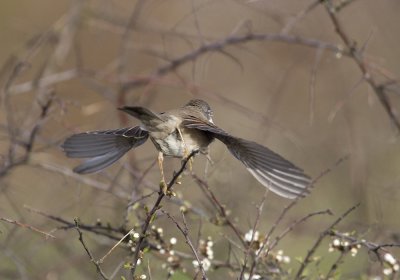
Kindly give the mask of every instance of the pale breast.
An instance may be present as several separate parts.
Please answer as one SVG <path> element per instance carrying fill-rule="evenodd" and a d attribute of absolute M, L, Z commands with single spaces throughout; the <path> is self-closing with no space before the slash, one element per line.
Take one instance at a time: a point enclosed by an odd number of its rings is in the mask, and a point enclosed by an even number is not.
<path fill-rule="evenodd" d="M 212 139 L 207 133 L 196 129 L 191 129 L 179 127 L 180 130 L 183 137 L 183 142 L 180 134 L 176 128 L 172 133 L 168 134 L 154 133 L 150 133 L 150 137 L 152 141 L 158 150 L 162 152 L 166 156 L 179 157 L 181 158 L 195 150 L 199 150 L 200 152 L 205 153 L 208 146 L 211 143 Z"/>
<path fill-rule="evenodd" d="M 182 157 L 183 157 L 183 146 L 179 136 L 177 137 L 175 133 L 174 133 L 167 135 L 163 138 L 157 138 L 150 136 L 150 138 L 155 146 L 156 146 L 157 150 L 162 152 L 165 156 Z"/>

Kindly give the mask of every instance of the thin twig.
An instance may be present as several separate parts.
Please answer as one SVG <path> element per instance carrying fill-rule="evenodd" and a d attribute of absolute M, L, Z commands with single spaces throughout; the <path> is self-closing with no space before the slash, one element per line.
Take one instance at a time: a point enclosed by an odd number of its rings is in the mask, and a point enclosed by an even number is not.
<path fill-rule="evenodd" d="M 25 228 L 27 228 L 35 232 L 39 233 L 43 235 L 47 238 L 57 238 L 53 235 L 38 229 L 36 227 L 13 220 L 8 218 L 0 217 L 0 220 L 6 222 L 19 226 Z"/>
<path fill-rule="evenodd" d="M 264 255 L 268 255 L 269 251 L 271 251 L 279 242 L 282 239 L 298 225 L 304 222 L 312 217 L 319 215 L 333 215 L 332 211 L 329 209 L 321 211 L 319 211 L 310 213 L 302 218 L 293 222 L 284 230 L 283 230 L 281 234 L 277 236 L 271 244 L 267 249 L 265 253 L 262 254 Z"/>
<path fill-rule="evenodd" d="M 355 93 L 357 88 L 364 82 L 364 77 L 361 77 L 347 92 L 342 100 L 338 101 L 328 116 L 328 121 L 331 122 L 333 121 L 337 114 L 343 107 L 345 105 L 345 101 L 347 101 Z"/>
<path fill-rule="evenodd" d="M 202 191 L 206 194 L 206 196 L 214 207 L 219 213 L 224 220 L 224 221 L 233 231 L 244 246 L 246 246 L 246 242 L 244 241 L 242 232 L 236 227 L 229 217 L 225 208 L 219 201 L 213 192 L 212 192 L 210 187 L 207 182 L 203 180 L 193 173 L 192 176 L 195 180 L 196 183 L 200 186 Z"/>
<path fill-rule="evenodd" d="M 128 233 L 123 236 L 111 249 L 99 260 L 99 263 L 103 263 L 103 262 L 108 255 L 110 255 L 113 250 L 117 247 L 118 247 L 119 243 L 120 245 L 122 241 L 123 242 L 125 238 L 133 232 L 133 229 L 131 229 Z"/>
<path fill-rule="evenodd" d="M 264 194 L 260 204 L 257 208 L 257 213 L 255 221 L 253 226 L 252 231 L 251 239 L 246 249 L 243 263 L 242 268 L 239 279 L 242 280 L 246 269 L 247 261 L 253 247 L 253 245 L 252 247 L 254 241 L 256 230 L 258 226 L 260 219 L 261 215 L 267 195 L 269 191 L 267 189 Z M 251 279 L 251 276 L 249 276 L 249 279 Z"/>
<path fill-rule="evenodd" d="M 43 77 L 40 79 L 36 81 L 30 81 L 15 85 L 11 86 L 9 90 L 9 94 L 11 95 L 15 95 L 31 91 L 39 87 L 39 88 L 44 87 L 48 87 L 52 85 L 74 79 L 74 78 L 78 77 L 79 72 L 75 69 L 69 69 L 71 70 L 66 70 L 61 72 L 49 74 L 48 76 Z"/>
<path fill-rule="evenodd" d="M 88 186 L 90 186 L 98 190 L 103 191 L 121 199 L 127 200 L 129 194 L 122 190 L 113 190 L 112 193 L 109 189 L 109 184 L 106 184 L 97 180 L 91 179 L 93 178 L 82 176 L 72 171 L 70 168 L 52 163 L 46 162 L 37 162 L 36 160 L 32 160 L 30 166 L 42 168 L 42 169 L 57 173 L 62 174 Z"/>
<path fill-rule="evenodd" d="M 80 229 L 83 230 L 94 233 L 101 236 L 104 236 L 112 240 L 116 240 L 116 241 L 120 240 L 120 239 L 119 235 L 118 237 L 110 233 L 110 232 L 114 233 L 123 234 L 127 233 L 124 231 L 123 233 L 122 229 L 116 229 L 108 226 L 94 225 L 89 225 L 80 223 Z M 75 223 L 73 223 L 67 220 L 60 217 L 45 213 L 45 212 L 32 208 L 28 206 L 23 206 L 29 211 L 38 214 L 47 218 L 51 220 L 55 221 L 64 225 L 64 227 L 57 228 L 57 230 L 62 229 L 64 230 L 73 228 L 75 227 Z"/>
<path fill-rule="evenodd" d="M 309 106 L 310 110 L 309 121 L 310 127 L 314 122 L 315 108 L 315 104 L 316 84 L 316 80 L 317 70 L 323 53 L 323 49 L 317 49 L 316 51 L 315 58 L 311 71 L 310 83 L 309 90 Z"/>
<path fill-rule="evenodd" d="M 199 265 L 200 270 L 202 274 L 202 279 L 204 280 L 208 279 L 205 271 L 203 265 L 202 261 L 199 256 L 192 242 L 189 237 L 189 230 L 187 226 L 183 211 L 182 214 L 184 227 L 181 226 L 175 218 L 171 216 L 168 212 L 162 210 L 161 209 L 162 213 L 166 214 L 168 218 L 172 221 L 181 232 L 185 238 L 185 242 L 187 243 L 196 259 Z"/>
<path fill-rule="evenodd" d="M 311 3 L 304 9 L 302 10 L 298 13 L 291 19 L 288 22 L 282 29 L 281 33 L 284 34 L 288 34 L 297 23 L 302 19 L 309 13 L 317 7 L 323 0 L 316 0 Z"/>
<path fill-rule="evenodd" d="M 12 142 L 9 148 L 9 154 L 8 159 L 6 163 L 0 170 L 0 177 L 4 176 L 13 168 L 27 163 L 30 157 L 36 139 L 41 127 L 48 118 L 50 108 L 52 104 L 53 100 L 54 92 L 48 94 L 48 98 L 44 104 L 39 104 L 40 108 L 40 115 L 32 125 L 28 131 L 26 141 L 18 141 L 14 139 L 16 136 L 13 132 L 9 131 L 9 137 Z M 23 155 L 16 159 L 14 156 L 15 147 L 17 143 L 22 146 L 25 150 Z"/>
<path fill-rule="evenodd" d="M 400 247 L 400 244 L 398 243 L 383 244 L 379 244 L 363 239 L 360 240 L 354 237 L 347 234 L 342 233 L 336 230 L 332 230 L 329 234 L 330 236 L 334 236 L 348 241 L 352 243 L 353 244 L 359 244 L 366 248 L 370 251 L 377 252 L 382 249 L 386 254 L 387 250 L 384 248 L 391 247 Z"/>
<path fill-rule="evenodd" d="M 339 256 L 336 260 L 331 266 L 330 270 L 328 272 L 325 279 L 334 279 L 334 274 L 336 271 L 339 265 L 339 264 L 343 259 L 346 255 L 347 252 L 341 252 Z"/>
<path fill-rule="evenodd" d="M 79 240 L 84 248 L 89 257 L 91 262 L 95 265 L 97 272 L 100 274 L 103 279 L 107 280 L 109 279 L 102 270 L 100 266 L 100 262 L 95 260 L 89 249 L 86 245 L 83 239 L 83 234 L 79 227 L 79 224 L 78 219 L 75 219 L 75 227 L 79 235 Z"/>

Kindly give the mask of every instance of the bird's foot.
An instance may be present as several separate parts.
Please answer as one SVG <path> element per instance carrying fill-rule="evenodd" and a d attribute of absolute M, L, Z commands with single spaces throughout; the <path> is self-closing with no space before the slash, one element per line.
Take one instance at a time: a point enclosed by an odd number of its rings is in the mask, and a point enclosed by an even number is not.
<path fill-rule="evenodd" d="M 193 171 L 193 160 L 194 159 L 190 158 L 188 163 L 189 167 L 189 170 L 191 174 Z"/>
<path fill-rule="evenodd" d="M 190 155 L 191 154 L 189 150 L 185 147 L 183 153 L 182 163 L 184 163 L 184 162 L 188 160 L 188 163 L 190 172 L 191 171 L 193 170 L 193 160 L 191 157 L 189 160 L 188 159 Z"/>
<path fill-rule="evenodd" d="M 182 164 L 183 163 L 186 161 L 188 161 L 187 163 L 189 167 L 190 168 L 188 168 L 191 174 L 193 173 L 193 170 L 194 156 L 192 156 L 192 153 L 196 153 L 200 152 L 197 150 L 193 150 L 191 151 L 185 148 L 184 153 L 182 160 Z"/>

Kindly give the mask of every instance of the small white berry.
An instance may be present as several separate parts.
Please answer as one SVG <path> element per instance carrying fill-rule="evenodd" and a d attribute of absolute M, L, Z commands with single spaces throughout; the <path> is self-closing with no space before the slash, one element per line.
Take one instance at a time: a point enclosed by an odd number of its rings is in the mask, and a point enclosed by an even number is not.
<path fill-rule="evenodd" d="M 391 275 L 393 272 L 392 268 L 386 268 L 384 269 L 383 270 L 383 274 L 386 275 Z"/>
<path fill-rule="evenodd" d="M 389 253 L 386 253 L 384 256 L 385 261 L 388 262 L 388 263 L 393 265 L 394 264 L 397 262 L 395 258 Z"/>

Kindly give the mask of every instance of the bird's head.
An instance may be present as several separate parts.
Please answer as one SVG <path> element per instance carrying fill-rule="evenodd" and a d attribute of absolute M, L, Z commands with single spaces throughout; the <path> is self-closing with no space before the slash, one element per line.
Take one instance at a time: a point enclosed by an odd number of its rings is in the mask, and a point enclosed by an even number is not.
<path fill-rule="evenodd" d="M 193 108 L 197 110 L 200 110 L 208 120 L 209 121 L 212 123 L 213 123 L 213 118 L 212 120 L 213 114 L 213 112 L 211 108 L 208 103 L 200 99 L 192 99 L 183 107 L 186 107 Z"/>

